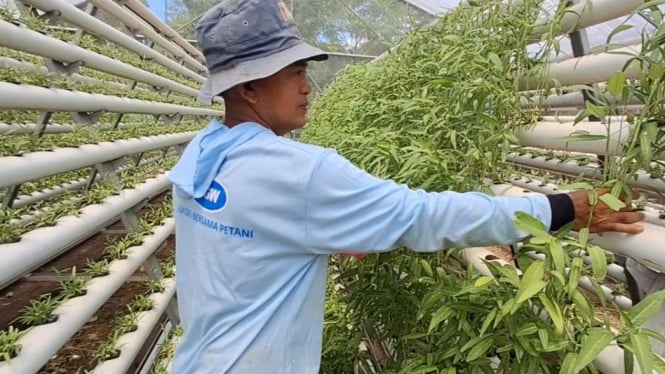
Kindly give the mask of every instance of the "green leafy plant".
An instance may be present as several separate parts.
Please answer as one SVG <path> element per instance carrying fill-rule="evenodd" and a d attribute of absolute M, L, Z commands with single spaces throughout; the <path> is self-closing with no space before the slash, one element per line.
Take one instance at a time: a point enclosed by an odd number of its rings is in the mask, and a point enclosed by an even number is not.
<path fill-rule="evenodd" d="M 36 326 L 54 322 L 57 320 L 58 316 L 54 314 L 55 309 L 61 304 L 61 300 L 54 298 L 53 299 L 50 294 L 41 297 L 40 299 L 31 301 L 29 306 L 24 307 L 21 312 L 21 314 L 16 321 L 25 326 Z"/>
<path fill-rule="evenodd" d="M 578 287 L 580 277 L 587 274 L 595 290 L 605 278 L 607 259 L 603 250 L 589 242 L 588 230 L 581 230 L 579 241 L 566 237 L 565 230 L 553 237 L 523 216 L 517 223 L 530 229 L 534 236 L 517 258 L 522 270 L 488 263 L 492 277 L 467 269 L 454 251 L 425 255 L 401 250 L 370 256 L 362 261 L 334 260 L 336 281 L 341 287 L 327 293 L 336 303 L 327 307 L 323 340 L 335 348 L 324 353 L 322 367 L 328 372 L 349 372 L 348 365 L 352 361 L 356 372 L 369 365 L 374 372 L 395 373 L 512 372 L 596 372 L 590 363 L 611 340 L 643 342 L 644 330 L 619 328 L 616 336 L 607 322 L 595 319 L 598 309 Z M 536 82 L 536 96 L 565 92 L 556 81 L 544 79 L 549 56 L 560 49 L 554 28 L 568 5 L 562 2 L 552 22 L 539 30 L 544 46 L 531 57 L 525 53 L 527 44 L 534 40 L 533 27 L 542 2 L 528 1 L 508 6 L 498 1 L 483 1 L 449 11 L 436 24 L 413 33 L 382 60 L 346 69 L 314 102 L 309 121 L 300 140 L 331 147 L 358 166 L 372 174 L 431 191 L 456 190 L 484 190 L 483 179 L 502 181 L 515 170 L 503 161 L 518 141 L 514 135 L 539 119 L 541 107 L 526 113 L 520 105 L 531 100 L 522 90 L 525 82 Z M 602 180 L 587 184 L 593 197 L 618 209 L 628 203 L 619 199 L 620 192 L 630 192 L 630 179 L 653 160 L 654 151 L 662 152 L 662 131 L 654 133 L 654 118 L 662 118 L 659 92 L 664 85 L 645 93 L 653 104 L 649 119 L 630 118 L 631 140 L 621 154 L 623 162 L 607 159 Z M 648 65 L 653 83 L 662 80 L 662 56 L 660 44 L 651 43 Z M 622 109 L 593 102 L 577 120 L 593 115 L 603 118 Z M 619 74 L 606 87 L 620 96 L 630 89 Z M 546 261 L 534 261 L 521 254 L 531 249 L 546 254 Z M 533 157 L 560 158 L 558 153 L 546 151 L 539 153 L 529 150 Z M 590 266 L 571 253 L 582 250 L 592 259 Z M 600 197 L 593 191 L 602 186 L 612 188 L 613 194 Z M 620 313 L 610 300 L 600 299 L 603 309 Z M 599 160 L 579 156 L 578 165 L 591 165 Z M 352 339 L 360 335 L 365 350 L 360 352 Z M 542 172 L 532 172 L 525 177 L 530 180 L 543 179 Z M 574 141 L 592 140 L 580 132 Z M 648 361 L 651 350 L 645 348 L 642 362 Z M 556 178 L 556 184 L 570 182 L 572 178 Z M 630 325 L 630 318 L 621 318 L 622 325 Z M 344 337 L 351 343 L 345 347 Z"/>
<path fill-rule="evenodd" d="M 169 371 L 170 364 L 172 360 L 175 353 L 176 345 L 183 332 L 182 327 L 179 325 L 172 329 L 164 343 L 160 348 L 157 358 L 150 372 L 152 374 L 167 374 Z"/>
<path fill-rule="evenodd" d="M 175 257 L 176 256 L 172 255 L 164 261 L 160 263 L 161 270 L 164 277 L 167 278 L 171 278 L 175 277 L 176 268 L 175 265 Z"/>
<path fill-rule="evenodd" d="M 131 305 L 130 310 L 134 312 L 139 312 L 152 310 L 155 305 L 155 301 L 148 296 L 144 295 L 137 295 Z"/>
<path fill-rule="evenodd" d="M 66 298 L 70 298 L 82 296 L 86 294 L 87 279 L 81 276 L 76 274 L 76 267 L 71 268 L 71 274 L 69 278 L 64 280 L 60 281 L 61 297 Z"/>
<path fill-rule="evenodd" d="M 160 293 L 164 291 L 165 290 L 164 286 L 162 282 L 157 280 L 152 280 L 148 282 L 148 287 L 149 293 Z"/>
<path fill-rule="evenodd" d="M 18 340 L 22 337 L 23 333 L 12 326 L 9 326 L 7 329 L 0 331 L 0 362 L 5 361 L 9 361 L 18 355 L 20 351 L 21 347 L 18 343 Z"/>
<path fill-rule="evenodd" d="M 113 335 L 101 345 L 93 357 L 98 362 L 110 360 L 119 357 L 121 353 L 121 350 L 117 342 L 120 335 L 119 331 L 114 331 Z"/>
<path fill-rule="evenodd" d="M 117 331 L 120 335 L 136 331 L 138 328 L 138 320 L 139 322 L 138 314 L 132 311 L 131 307 L 128 307 L 129 313 L 117 318 L 114 323 L 114 330 Z"/>
<path fill-rule="evenodd" d="M 107 259 L 103 259 L 98 261 L 93 261 L 87 260 L 87 272 L 92 278 L 97 277 L 104 276 L 109 274 L 109 267 L 110 265 Z"/>

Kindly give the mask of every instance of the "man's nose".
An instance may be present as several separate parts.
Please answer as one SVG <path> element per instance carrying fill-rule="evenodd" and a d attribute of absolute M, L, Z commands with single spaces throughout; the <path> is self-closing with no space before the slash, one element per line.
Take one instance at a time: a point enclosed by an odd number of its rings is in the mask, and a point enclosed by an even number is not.
<path fill-rule="evenodd" d="M 312 90 L 312 87 L 310 83 L 309 84 L 309 79 L 306 79 L 301 89 L 302 94 L 307 95 L 311 94 Z"/>

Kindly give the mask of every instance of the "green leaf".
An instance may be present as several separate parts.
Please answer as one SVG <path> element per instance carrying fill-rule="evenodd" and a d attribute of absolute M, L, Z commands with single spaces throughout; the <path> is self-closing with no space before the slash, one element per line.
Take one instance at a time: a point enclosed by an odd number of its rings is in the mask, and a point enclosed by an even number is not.
<path fill-rule="evenodd" d="M 494 344 L 494 340 L 489 335 L 471 348 L 466 356 L 466 361 L 469 362 L 473 361 L 477 359 L 486 353 Z"/>
<path fill-rule="evenodd" d="M 665 362 L 654 352 L 652 352 L 653 359 L 652 361 L 654 370 L 659 374 L 665 374 Z"/>
<path fill-rule="evenodd" d="M 652 155 L 651 139 L 649 135 L 646 131 L 642 131 L 640 135 L 640 143 L 639 141 L 640 152 L 642 160 L 645 164 L 649 164 L 651 161 L 653 156 Z"/>
<path fill-rule="evenodd" d="M 571 295 L 572 299 L 576 306 L 582 313 L 586 320 L 590 321 L 594 316 L 592 309 L 587 299 L 584 294 L 580 291 L 576 289 Z"/>
<path fill-rule="evenodd" d="M 616 197 L 610 194 L 604 194 L 600 196 L 599 195 L 599 199 L 605 203 L 610 208 L 615 211 L 619 211 L 621 209 L 626 207 L 626 204 L 622 201 L 620 200 Z"/>
<path fill-rule="evenodd" d="M 578 372 L 575 368 L 576 358 L 577 360 L 577 354 L 570 352 L 571 353 L 567 353 L 564 359 L 560 369 L 559 374 L 575 374 Z"/>
<path fill-rule="evenodd" d="M 518 305 L 536 294 L 546 286 L 547 286 L 547 282 L 543 281 L 544 269 L 544 261 L 534 261 L 526 270 L 523 275 L 520 284 L 516 297 L 516 302 Z"/>
<path fill-rule="evenodd" d="M 665 4 L 665 0 L 652 0 L 647 2 L 646 2 L 637 8 L 632 12 L 636 13 L 641 12 L 641 11 L 655 7 L 660 5 Z"/>
<path fill-rule="evenodd" d="M 625 85 L 626 79 L 626 74 L 622 71 L 618 71 L 613 74 L 610 78 L 608 82 L 608 91 L 612 96 L 617 96 L 621 94 Z M 625 26 L 627 25 L 621 25 L 618 27 Z"/>
<path fill-rule="evenodd" d="M 566 256 L 561 244 L 558 240 L 552 240 L 548 243 L 548 247 L 550 254 L 554 267 L 554 269 L 560 271 L 564 271 L 565 266 L 565 262 Z"/>
<path fill-rule="evenodd" d="M 605 278 L 607 274 L 607 259 L 605 255 L 605 251 L 601 248 L 592 244 L 587 247 L 587 252 L 591 258 L 591 262 L 593 274 L 595 278 L 601 280 Z"/>
<path fill-rule="evenodd" d="M 652 347 L 650 342 L 647 336 L 639 333 L 630 335 L 630 341 L 632 346 L 632 350 L 639 365 L 642 373 L 653 373 L 653 364 Z"/>
<path fill-rule="evenodd" d="M 516 303 L 518 304 L 523 302 L 527 300 L 535 295 L 548 285 L 548 283 L 544 281 L 540 280 L 541 281 L 536 281 L 532 283 L 528 283 L 525 287 L 518 292 L 517 297 Z"/>
<path fill-rule="evenodd" d="M 487 57 L 499 70 L 503 70 L 503 64 L 499 56 L 494 53 L 490 52 Z"/>
<path fill-rule="evenodd" d="M 665 290 L 661 290 L 651 294 L 642 300 L 637 304 L 628 309 L 627 314 L 628 318 L 634 326 L 640 326 L 656 315 L 665 301 Z"/>
<path fill-rule="evenodd" d="M 633 26 L 631 25 L 625 24 L 621 24 L 612 30 L 608 35 L 606 39 L 606 44 L 610 44 L 611 42 L 612 37 L 617 34 L 622 32 L 633 28 Z M 612 92 L 611 90 L 610 93 Z"/>
<path fill-rule="evenodd" d="M 568 281 L 567 290 L 568 294 L 573 294 L 577 288 L 580 280 L 583 266 L 583 260 L 579 257 L 572 258 L 570 270 L 568 276 Z"/>
<path fill-rule="evenodd" d="M 582 345 L 575 363 L 575 372 L 579 372 L 592 362 L 604 348 L 610 344 L 614 338 L 612 332 L 602 328 L 594 327 L 588 329 L 582 341 Z"/>
<path fill-rule="evenodd" d="M 487 276 L 480 276 L 474 283 L 474 288 L 481 288 L 491 283 L 494 279 L 494 278 Z"/>
<path fill-rule="evenodd" d="M 592 103 L 588 100 L 586 103 L 586 109 L 596 117 L 601 118 L 605 117 L 607 114 L 607 108 L 602 106 L 596 105 Z"/>
<path fill-rule="evenodd" d="M 406 340 L 419 339 L 425 337 L 429 335 L 428 333 L 421 332 L 419 333 L 413 333 L 403 336 L 402 339 Z"/>
<path fill-rule="evenodd" d="M 624 349 L 624 372 L 627 373 L 633 373 L 634 371 L 634 356 L 630 349 Z"/>
<path fill-rule="evenodd" d="M 555 304 L 546 294 L 542 293 L 538 296 L 540 300 L 549 314 L 552 321 L 555 326 L 555 330 L 557 334 L 561 335 L 564 331 L 564 321 L 563 317 L 562 312 L 558 304 Z"/>
<path fill-rule="evenodd" d="M 544 329 L 539 329 L 538 332 L 539 339 L 544 349 L 546 350 L 548 349 L 549 341 L 549 337 L 548 330 Z"/>
<path fill-rule="evenodd" d="M 487 331 L 487 330 L 497 314 L 498 309 L 494 309 L 489 312 L 489 313 L 484 320 L 479 333 L 480 336 L 484 335 L 485 331 Z"/>
<path fill-rule="evenodd" d="M 442 306 L 435 312 L 433 316 L 429 326 L 428 333 L 430 333 L 443 321 L 449 318 L 452 314 L 452 310 L 450 307 L 446 306 Z"/>
<path fill-rule="evenodd" d="M 587 131 L 580 130 L 575 132 L 568 136 L 555 138 L 557 140 L 568 142 L 573 142 L 592 141 L 603 140 L 607 139 L 607 135 L 593 135 L 588 133 Z"/>
<path fill-rule="evenodd" d="M 579 241 L 582 247 L 585 248 L 587 245 L 589 237 L 589 229 L 585 227 L 586 228 L 582 228 L 579 233 Z"/>
<path fill-rule="evenodd" d="M 424 259 L 420 259 L 420 262 L 421 266 L 425 272 L 429 277 L 433 277 L 434 275 L 432 268 L 428 261 Z"/>
<path fill-rule="evenodd" d="M 538 331 L 538 327 L 533 323 L 529 323 L 522 327 L 516 334 L 516 336 L 524 336 L 533 334 L 537 332 Z"/>
<path fill-rule="evenodd" d="M 515 214 L 516 218 L 514 222 L 515 226 L 519 229 L 523 231 L 532 235 L 539 236 L 548 235 L 547 230 L 544 224 L 535 218 L 522 211 L 516 211 Z"/>

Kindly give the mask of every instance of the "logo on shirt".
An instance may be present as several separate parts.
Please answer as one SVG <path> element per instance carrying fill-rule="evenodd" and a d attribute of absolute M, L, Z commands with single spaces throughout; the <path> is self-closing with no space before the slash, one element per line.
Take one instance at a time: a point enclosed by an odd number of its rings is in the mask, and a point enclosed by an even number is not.
<path fill-rule="evenodd" d="M 223 185 L 217 181 L 213 180 L 212 184 L 203 197 L 194 200 L 203 208 L 208 211 L 212 212 L 216 212 L 222 210 L 225 206 L 227 202 L 227 194 L 225 189 Z"/>

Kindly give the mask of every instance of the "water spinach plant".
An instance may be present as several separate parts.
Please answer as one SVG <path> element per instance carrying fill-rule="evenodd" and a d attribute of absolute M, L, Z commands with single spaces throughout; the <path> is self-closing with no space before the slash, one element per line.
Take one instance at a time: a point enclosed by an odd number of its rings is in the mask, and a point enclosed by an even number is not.
<path fill-rule="evenodd" d="M 665 372 L 662 362 L 652 354 L 649 339 L 663 339 L 658 334 L 640 327 L 663 303 L 665 293 L 659 291 L 625 312 L 608 299 L 592 297 L 579 289 L 580 279 L 586 275 L 597 290 L 606 275 L 606 252 L 591 243 L 570 238 L 566 229 L 553 236 L 528 216 L 519 216 L 514 223 L 532 235 L 526 248 L 546 254 L 545 261 L 534 261 L 521 253 L 516 254 L 521 268 L 488 263 L 488 274 L 480 274 L 464 264 L 457 249 L 425 255 L 401 250 L 369 256 L 362 260 L 332 257 L 324 333 L 323 373 L 360 372 L 406 373 L 511 372 L 519 373 L 598 372 L 592 362 L 602 350 L 617 342 L 624 349 L 627 367 L 635 363 L 643 370 Z M 437 23 L 412 33 L 385 57 L 372 63 L 349 67 L 316 100 L 301 140 L 334 148 L 356 165 L 377 176 L 431 191 L 458 190 L 487 190 L 484 180 L 504 181 L 516 171 L 504 161 L 511 148 L 519 143 L 515 134 L 539 119 L 539 112 L 521 109 L 527 94 L 520 91 L 520 77 L 540 74 L 539 94 L 548 95 L 555 84 L 544 79 L 549 58 L 559 47 L 554 28 L 534 38 L 543 40 L 540 51 L 526 53 L 543 2 L 531 0 L 510 4 L 489 0 L 450 10 Z M 600 182 L 615 188 L 615 197 L 605 198 L 619 209 L 619 191 L 628 190 L 632 169 L 619 172 L 623 178 L 606 178 Z M 593 259 L 588 265 L 576 254 L 581 248 Z M 565 13 L 565 3 L 556 12 L 555 21 Z M 618 321 L 610 321 L 609 314 L 618 315 Z"/>

